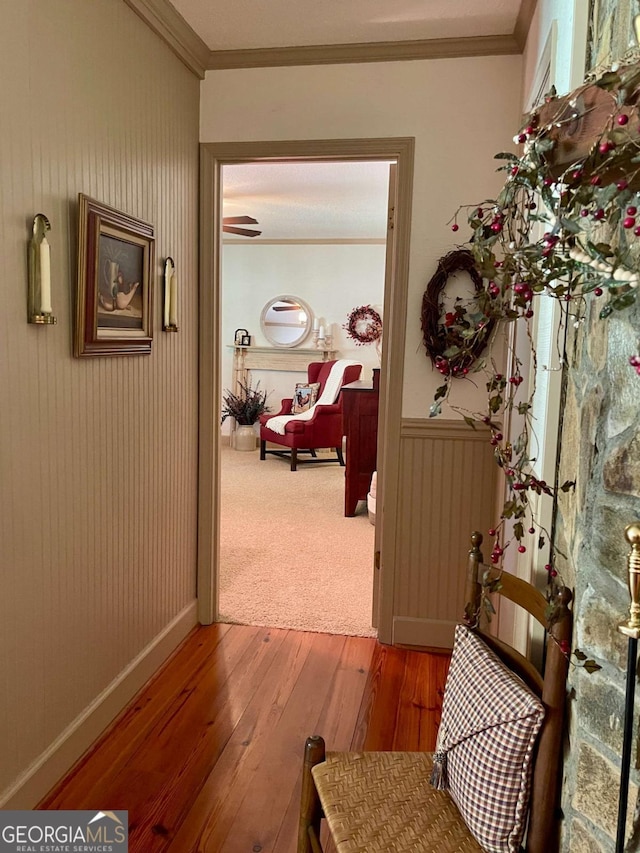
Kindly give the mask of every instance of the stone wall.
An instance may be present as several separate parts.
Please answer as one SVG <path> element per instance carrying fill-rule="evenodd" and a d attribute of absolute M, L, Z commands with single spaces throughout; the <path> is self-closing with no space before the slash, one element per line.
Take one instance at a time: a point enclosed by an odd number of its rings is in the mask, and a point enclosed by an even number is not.
<path fill-rule="evenodd" d="M 557 546 L 567 557 L 557 560 L 565 581 L 575 589 L 574 611 L 576 620 L 574 643 L 603 667 L 594 675 L 574 666 L 570 671 L 569 750 L 566 763 L 563 803 L 566 836 L 563 849 L 573 851 L 612 851 L 615 838 L 628 640 L 617 631 L 617 625 L 627 617 L 629 601 L 626 571 L 627 544 L 623 535 L 626 524 L 640 518 L 640 378 L 628 363 L 629 355 L 636 353 L 640 330 L 640 306 L 603 321 L 598 319 L 598 299 L 594 299 L 587 319 L 571 342 L 572 355 L 563 425 L 560 483 L 567 479 L 576 480 L 575 491 L 562 496 L 559 509 Z"/>
<path fill-rule="evenodd" d="M 615 848 L 628 641 L 616 628 L 627 618 L 629 602 L 626 561 L 629 548 L 624 537 L 625 525 L 640 518 L 640 378 L 629 364 L 629 356 L 637 353 L 640 334 L 640 304 L 603 321 L 597 318 L 605 297 L 593 299 L 584 322 L 577 329 L 571 328 L 566 406 L 563 415 L 560 481 L 576 480 L 575 490 L 561 497 L 557 521 L 557 546 L 566 556 L 557 560 L 566 583 L 574 588 L 574 644 L 598 662 L 603 669 L 591 675 L 579 667 L 570 668 L 569 732 L 563 786 L 564 835 L 562 849 L 574 853 L 607 853 Z M 622 55 L 633 42 L 633 19 L 639 11 L 637 0 L 592 0 L 591 41 L 592 67 L 602 63 L 607 51 L 611 61 Z M 640 817 L 634 814 L 639 786 L 637 705 L 627 834 L 632 837 L 628 850 L 640 850 Z"/>

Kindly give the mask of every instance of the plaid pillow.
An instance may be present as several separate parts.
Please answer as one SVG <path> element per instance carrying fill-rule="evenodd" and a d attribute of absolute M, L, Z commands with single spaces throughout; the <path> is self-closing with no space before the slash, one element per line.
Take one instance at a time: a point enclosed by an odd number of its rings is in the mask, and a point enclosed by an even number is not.
<path fill-rule="evenodd" d="M 544 707 L 538 698 L 486 645 L 474 632 L 460 624 L 456 629 L 453 653 L 446 683 L 432 779 L 436 786 L 448 789 L 469 829 L 482 847 L 491 853 L 514 853 L 519 850 L 526 823 L 530 790 L 532 759 L 535 741 L 543 721 Z"/>
<path fill-rule="evenodd" d="M 310 409 L 316 402 L 320 386 L 320 383 L 297 383 L 295 387 L 292 406 L 291 410 L 292 414 L 300 414 Z"/>

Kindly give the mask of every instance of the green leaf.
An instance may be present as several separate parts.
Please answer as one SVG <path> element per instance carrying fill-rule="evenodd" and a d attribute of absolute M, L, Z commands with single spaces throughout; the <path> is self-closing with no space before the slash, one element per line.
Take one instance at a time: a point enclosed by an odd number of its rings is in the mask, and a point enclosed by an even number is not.
<path fill-rule="evenodd" d="M 603 668 L 592 659 L 584 661 L 583 668 L 590 674 L 597 672 Z"/>
<path fill-rule="evenodd" d="M 475 423 L 474 419 L 468 416 L 463 416 L 463 418 L 466 424 L 475 430 L 477 429 L 476 423 Z"/>
<path fill-rule="evenodd" d="M 636 294 L 635 290 L 631 290 L 614 298 L 611 303 L 612 307 L 617 310 L 621 310 L 634 304 L 636 299 Z"/>
<path fill-rule="evenodd" d="M 441 404 L 435 401 L 431 406 L 429 410 L 429 416 L 430 418 L 438 416 L 441 412 Z"/>
<path fill-rule="evenodd" d="M 568 232 L 573 234 L 577 234 L 581 232 L 582 228 L 580 224 L 573 220 L 569 219 L 565 217 L 561 217 L 559 221 L 563 229 Z"/>
<path fill-rule="evenodd" d="M 605 319 L 610 316 L 613 312 L 613 308 L 611 304 L 608 304 L 603 307 L 599 313 L 599 319 Z"/>
<path fill-rule="evenodd" d="M 517 522 L 514 526 L 514 534 L 515 538 L 519 541 L 523 538 L 524 534 L 524 528 L 522 522 Z"/>
<path fill-rule="evenodd" d="M 503 159 L 511 161 L 517 161 L 520 159 L 512 153 L 506 152 L 501 152 L 494 155 L 494 159 Z"/>
<path fill-rule="evenodd" d="M 445 383 L 437 388 L 434 394 L 434 400 L 436 401 L 440 399 L 445 397 L 449 386 Z"/>
<path fill-rule="evenodd" d="M 575 481 L 566 481 L 560 486 L 561 491 L 565 493 L 570 491 L 570 490 L 574 489 L 576 484 Z"/>
<path fill-rule="evenodd" d="M 587 660 L 587 655 L 580 650 L 581 649 L 576 648 L 574 651 L 574 655 L 578 661 L 583 661 Z"/>

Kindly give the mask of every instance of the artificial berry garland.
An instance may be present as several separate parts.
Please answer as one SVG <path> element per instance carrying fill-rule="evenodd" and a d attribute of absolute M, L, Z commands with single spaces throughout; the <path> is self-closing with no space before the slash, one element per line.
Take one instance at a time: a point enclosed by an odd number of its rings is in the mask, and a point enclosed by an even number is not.
<path fill-rule="evenodd" d="M 354 308 L 348 316 L 347 321 L 343 326 L 350 338 L 354 340 L 358 346 L 376 342 L 382 337 L 382 320 L 380 314 L 369 305 Z"/>
<path fill-rule="evenodd" d="M 584 88 L 559 101 L 552 91 L 541 110 L 533 112 L 513 140 L 524 148 L 520 157 L 507 152 L 496 155 L 507 178 L 497 198 L 461 207 L 451 223 L 452 231 L 459 232 L 458 215 L 465 208 L 472 234 L 467 245 L 485 282 L 484 295 L 477 298 L 482 310 L 473 320 L 467 332 L 471 337 L 489 321 L 524 323 L 529 341 L 533 342 L 531 323 L 539 296 L 545 294 L 559 299 L 565 328 L 570 323 L 578 329 L 583 323 L 589 301 L 604 299 L 599 313 L 601 320 L 634 304 L 640 287 L 640 148 L 640 64 L 604 74 L 595 83 L 601 99 L 610 100 L 609 114 L 603 121 L 598 138 L 585 155 L 560 172 L 551 163 L 561 128 L 579 119 Z M 549 536 L 533 517 L 529 497 L 532 492 L 549 495 L 557 502 L 559 492 L 573 488 L 573 482 L 548 484 L 531 474 L 530 443 L 534 387 L 526 400 L 516 394 L 523 379 L 518 359 L 508 377 L 480 358 L 470 370 L 477 384 L 478 374 L 484 374 L 487 394 L 487 412 L 474 412 L 453 406 L 471 426 L 486 424 L 497 461 L 505 474 L 508 491 L 499 522 L 488 532 L 496 538 L 490 561 L 498 564 L 509 542 L 503 542 L 503 528 L 508 518 L 513 521 L 517 551 L 526 552 L 525 533 L 536 534 L 538 548 L 544 547 Z M 520 414 L 523 424 L 520 435 L 510 441 L 502 435 L 500 421 L 510 412 Z M 450 392 L 453 373 L 442 370 L 446 382 L 436 390 L 430 416 L 438 415 Z M 546 567 L 552 585 L 557 575 L 552 552 Z M 629 364 L 640 376 L 640 355 L 630 355 Z"/>

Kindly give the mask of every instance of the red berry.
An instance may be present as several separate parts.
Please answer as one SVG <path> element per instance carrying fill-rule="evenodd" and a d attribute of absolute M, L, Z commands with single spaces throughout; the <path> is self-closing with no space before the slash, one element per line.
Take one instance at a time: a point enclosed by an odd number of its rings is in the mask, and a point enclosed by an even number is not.
<path fill-rule="evenodd" d="M 626 229 L 631 229 L 635 227 L 636 225 L 636 219 L 632 216 L 627 216 L 623 221 L 623 227 Z"/>
<path fill-rule="evenodd" d="M 596 220 L 601 220 L 604 218 L 605 214 L 604 210 L 601 208 L 596 210 L 593 214 L 593 218 Z"/>
<path fill-rule="evenodd" d="M 534 314 L 533 310 L 529 309 L 525 312 L 524 316 L 529 319 L 533 317 L 535 315 Z"/>
<path fill-rule="evenodd" d="M 524 545 L 520 545 L 517 550 L 518 550 L 519 553 L 524 553 L 526 552 L 526 548 Z"/>
<path fill-rule="evenodd" d="M 528 533 L 530 534 L 534 534 L 535 532 L 535 528 L 531 527 L 528 529 Z"/>
<path fill-rule="evenodd" d="M 635 216 L 637 213 L 637 207 L 633 206 L 629 206 L 626 211 L 626 213 L 630 216 Z"/>
<path fill-rule="evenodd" d="M 488 535 L 492 536 L 492 537 L 496 535 L 496 529 L 492 528 L 488 530 Z"/>
<path fill-rule="evenodd" d="M 459 227 L 457 223 L 453 223 L 451 227 L 451 230 L 455 232 L 459 230 Z"/>
<path fill-rule="evenodd" d="M 477 217 L 479 218 L 483 218 L 484 214 L 484 211 L 482 207 L 478 207 L 477 212 Z"/>
<path fill-rule="evenodd" d="M 525 132 L 528 135 L 532 135 L 534 132 L 535 134 L 535 128 L 531 125 L 530 125 L 526 127 Z"/>
<path fill-rule="evenodd" d="M 640 226 L 635 228 L 634 229 L 634 235 L 636 236 L 640 236 Z"/>
<path fill-rule="evenodd" d="M 599 287 L 594 290 L 594 293 L 596 296 L 600 296 L 604 293 L 603 292 L 602 288 L 599 288 Z"/>
<path fill-rule="evenodd" d="M 557 575 L 557 571 L 554 569 L 553 568 L 550 572 L 551 577 L 556 577 Z"/>
<path fill-rule="evenodd" d="M 628 186 L 628 182 L 626 180 L 622 179 L 618 181 L 616 185 L 618 190 L 621 191 L 625 190 Z"/>
<path fill-rule="evenodd" d="M 548 177 L 543 180 L 543 185 L 546 187 L 552 186 L 554 182 L 553 178 Z"/>
<path fill-rule="evenodd" d="M 589 210 L 585 208 L 582 208 L 580 212 L 580 216 L 585 217 L 589 215 Z"/>
<path fill-rule="evenodd" d="M 502 230 L 502 226 L 498 223 L 494 222 L 490 227 L 491 229 L 494 233 L 498 233 Z"/>
<path fill-rule="evenodd" d="M 544 567 L 545 570 L 549 572 L 551 572 L 553 567 L 552 566 L 551 564 L 546 564 Z"/>
<path fill-rule="evenodd" d="M 518 143 L 522 144 L 527 141 L 526 140 L 527 138 L 526 134 L 522 133 L 518 135 L 517 139 Z"/>
<path fill-rule="evenodd" d="M 595 186 L 599 186 L 601 184 L 602 180 L 600 176 L 596 175 L 590 179 L 590 184 Z"/>
<path fill-rule="evenodd" d="M 624 114 L 620 114 L 617 118 L 617 123 L 621 126 L 623 126 L 627 124 L 629 120 L 628 115 Z"/>

